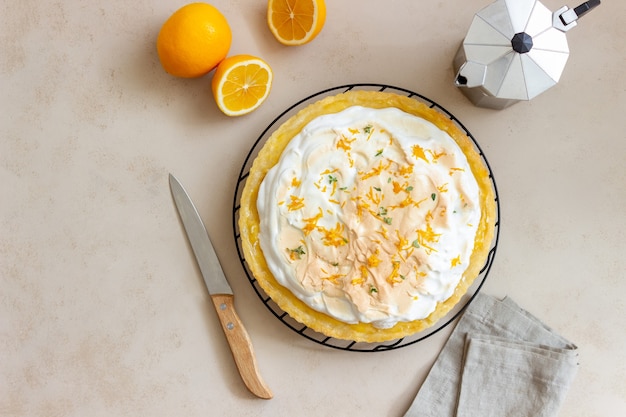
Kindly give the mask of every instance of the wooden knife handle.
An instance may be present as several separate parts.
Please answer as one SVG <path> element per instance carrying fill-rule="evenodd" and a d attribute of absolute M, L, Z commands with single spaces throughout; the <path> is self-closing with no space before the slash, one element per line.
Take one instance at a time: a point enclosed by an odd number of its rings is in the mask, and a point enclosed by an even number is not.
<path fill-rule="evenodd" d="M 263 381 L 260 375 L 253 350 L 250 338 L 234 308 L 234 295 L 222 294 L 211 296 L 223 330 L 230 347 L 235 362 L 242 379 L 249 390 L 255 395 L 264 399 L 269 399 L 273 397 L 273 394 Z"/>

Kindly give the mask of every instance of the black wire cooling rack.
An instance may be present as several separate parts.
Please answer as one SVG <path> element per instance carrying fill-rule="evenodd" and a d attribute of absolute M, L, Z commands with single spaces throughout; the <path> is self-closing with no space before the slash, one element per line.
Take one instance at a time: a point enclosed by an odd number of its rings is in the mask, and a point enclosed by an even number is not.
<path fill-rule="evenodd" d="M 447 326 L 454 321 L 477 295 L 484 283 L 491 267 L 496 253 L 499 236 L 500 210 L 498 193 L 492 170 L 481 149 L 473 136 L 457 118 L 437 103 L 419 94 L 406 89 L 382 84 L 365 83 L 336 86 L 316 93 L 302 99 L 285 110 L 269 124 L 254 143 L 245 159 L 237 181 L 233 205 L 233 228 L 239 259 L 251 284 L 259 297 L 272 314 L 292 330 L 309 340 L 331 348 L 349 351 L 362 352 L 376 352 L 392 350 L 411 345 L 430 337 Z M 241 195 L 254 159 L 273 131 L 304 107 L 325 97 L 345 92 L 351 90 L 385 91 L 407 96 L 425 104 L 450 118 L 473 142 L 482 159 L 489 171 L 489 176 L 495 193 L 496 213 L 495 231 L 494 238 L 487 259 L 478 276 L 465 295 L 452 311 L 430 328 L 404 338 L 381 343 L 367 343 L 342 340 L 328 337 L 313 330 L 293 319 L 278 306 L 263 290 L 251 272 L 243 255 L 241 240 L 238 224 Z"/>

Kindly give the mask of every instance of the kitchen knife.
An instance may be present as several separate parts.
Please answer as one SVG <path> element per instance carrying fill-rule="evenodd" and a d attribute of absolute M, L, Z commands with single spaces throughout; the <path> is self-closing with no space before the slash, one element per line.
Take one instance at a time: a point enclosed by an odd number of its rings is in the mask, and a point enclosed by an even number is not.
<path fill-rule="evenodd" d="M 261 398 L 268 399 L 272 398 L 273 394 L 263 381 L 260 375 L 249 336 L 235 310 L 233 292 L 227 281 L 204 225 L 192 201 L 178 180 L 170 173 L 169 178 L 170 187 L 174 201 L 209 293 L 211 297 L 237 367 L 246 387 L 255 395 Z"/>

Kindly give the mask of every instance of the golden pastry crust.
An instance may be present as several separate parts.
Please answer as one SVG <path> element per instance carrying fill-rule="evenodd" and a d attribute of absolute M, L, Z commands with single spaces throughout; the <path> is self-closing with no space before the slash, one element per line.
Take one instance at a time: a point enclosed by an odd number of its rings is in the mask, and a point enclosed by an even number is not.
<path fill-rule="evenodd" d="M 251 271 L 261 287 L 276 304 L 294 319 L 312 329 L 330 337 L 361 342 L 380 342 L 402 338 L 427 329 L 444 316 L 457 304 L 478 275 L 488 256 L 494 233 L 496 211 L 494 193 L 488 171 L 470 138 L 455 125 L 449 118 L 414 99 L 396 94 L 376 91 L 351 91 L 325 98 L 304 108 L 277 129 L 269 138 L 254 161 L 242 193 L 239 217 L 239 227 L 244 255 Z M 277 282 L 269 270 L 259 243 L 259 216 L 256 205 L 259 188 L 266 174 L 278 161 L 282 152 L 292 138 L 298 134 L 310 121 L 323 114 L 335 113 L 356 105 L 373 108 L 394 107 L 430 121 L 453 138 L 465 154 L 479 187 L 480 193 L 481 217 L 469 266 L 466 270 L 453 295 L 444 302 L 438 304 L 434 312 L 424 319 L 407 322 L 400 322 L 388 329 L 375 328 L 371 323 L 348 324 L 312 309 L 300 300 L 288 289 Z"/>

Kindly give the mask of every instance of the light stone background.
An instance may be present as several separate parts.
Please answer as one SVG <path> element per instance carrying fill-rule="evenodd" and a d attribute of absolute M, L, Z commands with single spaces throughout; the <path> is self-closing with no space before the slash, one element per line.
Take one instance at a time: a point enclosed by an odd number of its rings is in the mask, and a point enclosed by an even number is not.
<path fill-rule="evenodd" d="M 474 16 L 489 1 L 328 0 L 328 19 L 315 42 L 298 48 L 281 47 L 265 26 L 265 1 L 213 0 L 232 24 L 234 36 L 230 54 L 246 53 L 264 57 L 274 69 L 275 83 L 270 97 L 258 111 L 235 120 L 219 113 L 209 93 L 210 76 L 193 80 L 174 79 L 161 70 L 154 43 L 162 22 L 184 1 L 1 1 L 0 6 L 0 416 L 402 416 L 449 334 L 448 330 L 415 345 L 387 353 L 357 353 L 334 350 L 309 342 L 276 320 L 255 295 L 238 261 L 230 221 L 235 180 L 248 150 L 263 129 L 280 112 L 304 96 L 335 85 L 360 82 L 388 83 L 416 91 L 444 105 L 474 133 L 493 167 L 501 199 L 501 236 L 498 253 L 483 292 L 513 299 L 580 346 L 580 369 L 560 416 L 614 416 L 626 414 L 626 278 L 626 76 L 626 2 L 607 0 L 568 33 L 571 55 L 559 85 L 535 99 L 499 112 L 476 108 L 453 86 L 452 59 Z M 276 395 L 270 402 L 253 398 L 242 385 L 175 213 L 167 183 L 169 171 L 178 176 L 196 201 L 236 295 L 236 307 L 252 338 L 262 374 Z M 543 3 L 554 11 L 565 3 L 552 0 Z"/>

